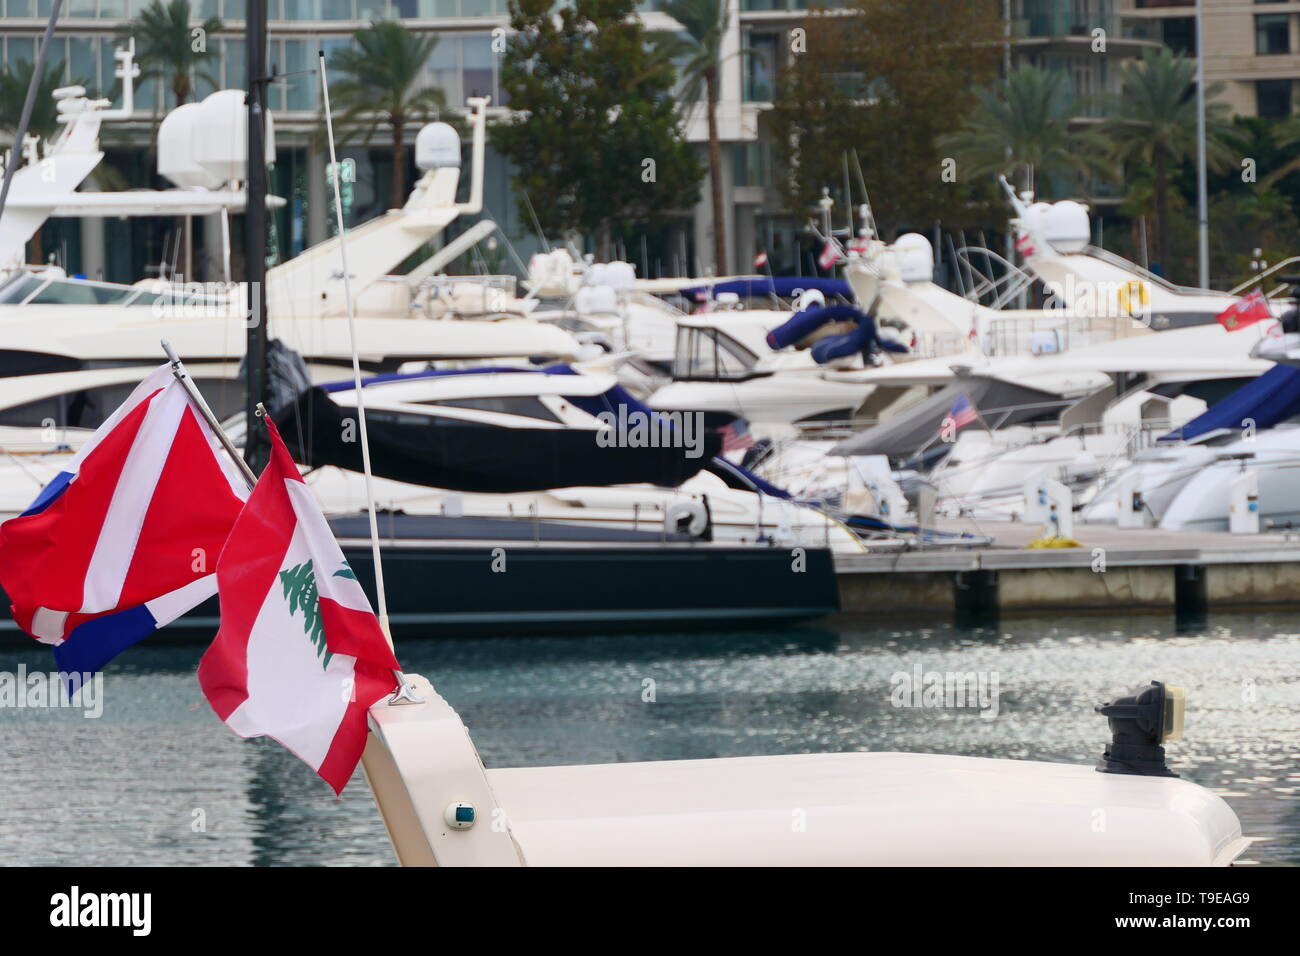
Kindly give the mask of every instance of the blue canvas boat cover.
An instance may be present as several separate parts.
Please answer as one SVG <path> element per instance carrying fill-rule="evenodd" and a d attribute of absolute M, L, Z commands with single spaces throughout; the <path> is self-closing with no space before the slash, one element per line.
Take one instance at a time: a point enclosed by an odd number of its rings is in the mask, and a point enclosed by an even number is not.
<path fill-rule="evenodd" d="M 1219 429 L 1241 430 L 1251 423 L 1255 429 L 1267 428 L 1300 414 L 1300 366 L 1277 365 L 1210 407 L 1206 411 L 1183 426 L 1161 437 L 1160 441 L 1189 440 Z"/>
<path fill-rule="evenodd" d="M 802 291 L 818 290 L 828 297 L 837 296 L 848 301 L 853 301 L 854 297 L 851 287 L 846 280 L 816 277 L 777 276 L 773 277 L 756 277 L 723 281 L 713 284 L 682 289 L 680 294 L 698 301 L 708 300 L 711 291 L 713 298 L 722 293 L 734 293 L 744 298 L 750 298 L 776 295 L 782 298 L 791 299 L 797 297 Z"/>

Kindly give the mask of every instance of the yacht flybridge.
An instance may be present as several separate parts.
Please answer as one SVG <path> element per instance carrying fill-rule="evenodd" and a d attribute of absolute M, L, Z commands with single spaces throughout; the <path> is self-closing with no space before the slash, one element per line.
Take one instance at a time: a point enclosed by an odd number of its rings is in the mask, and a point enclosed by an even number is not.
<path fill-rule="evenodd" d="M 250 305 L 247 285 L 230 283 L 202 284 L 147 280 L 130 286 L 69 277 L 56 269 L 14 271 L 0 287 L 0 375 L 36 374 L 115 364 L 145 364 L 156 360 L 159 339 L 167 339 L 190 361 L 238 361 L 244 353 L 243 332 Z M 456 203 L 461 161 L 459 137 L 448 124 L 429 124 L 417 140 L 417 165 L 425 171 L 405 205 L 359 227 L 351 236 L 349 264 L 353 293 L 375 307 L 356 316 L 362 363 L 370 370 L 392 371 L 411 361 L 467 361 L 495 358 L 562 360 L 579 356 L 582 345 L 561 328 L 520 315 L 491 322 L 426 321 L 410 288 L 402 283 L 401 301 L 395 301 L 386 274 L 458 216 L 481 209 L 485 99 L 471 101 L 473 179 L 469 203 Z M 338 240 L 331 238 L 267 272 L 270 332 L 311 360 L 340 366 L 351 362 L 350 337 L 340 301 L 342 283 Z M 244 115 L 243 93 L 227 90 L 179 108 L 165 118 L 159 132 L 160 171 L 186 187 L 164 193 L 181 201 L 221 208 L 220 196 L 200 184 L 239 179 L 247 159 L 240 125 Z M 103 157 L 93 141 L 105 112 L 95 102 L 78 111 L 51 155 L 63 158 L 70 172 L 60 179 L 56 198 L 3 219 L 18 251 L 54 205 L 97 201 L 108 193 L 71 193 L 71 188 Z M 156 214 L 157 195 L 140 198 L 137 214 Z M 132 192 L 111 201 L 115 211 L 139 194 Z M 268 162 L 273 156 L 273 135 L 267 135 Z M 15 175 L 37 173 L 30 165 Z"/>
<path fill-rule="evenodd" d="M 121 192 L 77 190 L 105 157 L 97 142 L 102 122 L 131 119 L 134 111 L 134 83 L 141 71 L 134 61 L 134 39 L 116 53 L 115 77 L 121 82 L 123 105 L 115 110 L 108 99 L 89 99 L 83 86 L 64 87 L 53 91 L 58 121 L 65 127 L 56 139 L 43 147 L 34 136 L 20 147 L 25 164 L 15 170 L 0 226 L 0 276 L 24 268 L 25 246 L 49 217 L 191 216 L 242 211 L 247 197 L 235 174 L 247 153 L 236 122 L 242 114 L 242 92 L 227 90 L 211 94 L 205 101 L 181 106 L 164 119 L 159 131 L 159 173 L 182 187 L 164 190 L 141 189 Z M 194 158 L 192 139 L 203 138 L 202 165 Z M 268 196 L 265 203 L 273 209 L 284 205 L 283 198 Z M 274 158 L 274 135 L 267 135 L 268 162 Z"/>

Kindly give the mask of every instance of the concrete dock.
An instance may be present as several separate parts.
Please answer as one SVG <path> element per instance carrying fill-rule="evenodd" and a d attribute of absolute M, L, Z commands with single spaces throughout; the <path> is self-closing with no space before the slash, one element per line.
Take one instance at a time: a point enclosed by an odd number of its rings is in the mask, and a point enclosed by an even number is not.
<path fill-rule="evenodd" d="M 1300 533 L 1267 533 L 1250 536 L 1211 532 L 1176 532 L 1157 529 L 1119 529 L 1113 526 L 1076 524 L 1074 536 L 1081 548 L 1027 548 L 1029 543 L 1042 535 L 1041 524 L 951 519 L 938 522 L 938 531 L 973 533 L 993 539 L 988 545 L 882 546 L 867 554 L 836 558 L 836 570 L 843 613 L 902 618 L 947 616 L 963 625 L 993 624 L 999 617 L 1065 611 L 1081 613 L 1171 612 L 1190 621 L 1211 611 L 1300 607 Z"/>

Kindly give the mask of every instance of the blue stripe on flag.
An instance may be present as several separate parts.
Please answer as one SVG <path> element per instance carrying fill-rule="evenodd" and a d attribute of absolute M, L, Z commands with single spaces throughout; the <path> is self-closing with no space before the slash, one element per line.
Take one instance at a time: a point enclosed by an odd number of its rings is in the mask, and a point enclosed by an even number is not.
<path fill-rule="evenodd" d="M 70 484 L 74 474 L 66 472 L 61 472 L 45 486 L 32 504 L 19 516 L 27 516 L 37 514 L 43 511 L 59 497 L 60 497 Z"/>
<path fill-rule="evenodd" d="M 145 604 L 85 621 L 76 627 L 62 644 L 53 648 L 55 659 L 61 671 L 68 672 L 89 673 L 98 671 L 120 652 L 156 631 L 158 623 Z"/>

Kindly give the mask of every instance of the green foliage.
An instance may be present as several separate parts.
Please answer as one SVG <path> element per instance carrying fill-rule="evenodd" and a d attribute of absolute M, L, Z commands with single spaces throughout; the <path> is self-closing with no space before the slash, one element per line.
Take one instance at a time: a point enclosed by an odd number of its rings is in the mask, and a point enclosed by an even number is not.
<path fill-rule="evenodd" d="M 1128 61 L 1122 68 L 1122 93 L 1104 98 L 1105 116 L 1100 132 L 1110 156 L 1127 174 L 1126 179 L 1145 169 L 1152 173 L 1150 200 L 1141 211 L 1152 215 L 1156 240 L 1156 262 L 1166 276 L 1190 279 L 1185 262 L 1177 262 L 1172 245 L 1171 179 L 1183 164 L 1195 159 L 1197 136 L 1197 110 L 1194 86 L 1195 66 L 1191 61 L 1164 48 L 1144 51 L 1141 59 Z M 1227 144 L 1232 135 L 1226 104 L 1213 100 L 1222 90 L 1220 83 L 1206 86 L 1206 121 L 1207 165 L 1212 169 L 1222 169 L 1230 165 L 1235 155 Z"/>
<path fill-rule="evenodd" d="M 944 182 L 941 136 L 958 128 L 975 104 L 974 89 L 997 74 L 999 23 L 981 0 L 850 0 L 842 11 L 813 11 L 801 25 L 806 31 L 806 52 L 795 52 L 791 66 L 781 74 L 770 120 L 777 162 L 786 176 L 782 187 L 790 210 L 807 214 L 826 186 L 843 209 L 843 160 L 857 152 L 878 223 L 884 228 L 916 224 L 927 228 L 937 219 L 973 223 L 981 217 L 972 203 L 977 188 L 989 189 L 958 167 L 956 182 Z"/>
<path fill-rule="evenodd" d="M 356 47 L 341 48 L 332 55 L 329 65 L 331 106 L 338 114 L 334 124 L 346 134 L 360 133 L 368 143 L 383 123 L 389 126 L 392 142 L 392 176 L 390 202 L 391 208 L 399 208 L 406 202 L 406 151 L 404 140 L 405 130 L 436 115 L 446 106 L 443 91 L 421 84 L 423 68 L 438 43 L 437 34 L 414 34 L 396 21 L 380 20 L 354 34 Z"/>
<path fill-rule="evenodd" d="M 671 62 L 653 46 L 635 12 L 634 0 L 576 0 L 557 8 L 554 0 L 510 0 L 512 36 L 502 65 L 501 84 L 513 114 L 492 127 L 493 144 L 513 166 L 512 185 L 519 198 L 529 197 L 544 230 L 554 236 L 576 233 L 596 234 L 602 255 L 607 254 L 613 224 L 625 219 L 652 219 L 674 210 L 689 209 L 697 199 L 701 170 L 688 144 L 670 95 L 675 77 Z"/>
<path fill-rule="evenodd" d="M 7 65 L 6 71 L 0 75 L 0 130 L 16 135 L 31 78 L 35 67 L 31 61 L 19 60 Z M 54 90 L 64 85 L 63 80 L 64 63 L 60 61 L 56 63 L 47 63 L 45 74 L 39 82 L 28 127 L 28 134 L 50 140 L 58 131 L 56 105 L 52 96 Z"/>
<path fill-rule="evenodd" d="M 165 4 L 160 0 L 151 3 L 119 31 L 122 38 L 134 38 L 136 42 L 136 62 L 141 66 L 141 79 L 154 78 L 169 85 L 178 105 L 188 102 L 195 78 L 201 78 L 215 87 L 221 85 L 208 68 L 216 64 L 215 34 L 223 28 L 222 20 L 211 16 L 197 26 L 203 33 L 196 38 L 191 23 L 193 16 L 189 0 L 172 0 Z"/>
<path fill-rule="evenodd" d="M 703 90 L 707 117 L 709 166 L 713 227 L 714 267 L 716 276 L 727 274 L 730 270 L 726 261 L 725 212 L 722 179 L 722 152 L 717 117 L 717 105 L 719 97 L 719 69 L 724 59 L 721 49 L 729 18 L 727 0 L 661 0 L 659 10 L 675 19 L 685 30 L 685 37 L 672 36 L 660 43 L 661 54 L 683 59 L 681 101 L 685 104 L 697 103 Z"/>
<path fill-rule="evenodd" d="M 1064 191 L 1066 195 L 1077 194 L 1082 175 L 1101 166 L 1093 139 L 1069 128 L 1073 110 L 1066 73 L 1023 66 L 1006 79 L 975 91 L 977 103 L 959 130 L 940 139 L 940 146 L 956 157 L 961 175 L 973 177 L 1001 174 L 1027 188 L 1036 189 L 1043 198 L 1064 198 L 1051 196 L 1052 186 L 1064 182 L 1075 186 Z"/>

